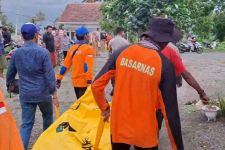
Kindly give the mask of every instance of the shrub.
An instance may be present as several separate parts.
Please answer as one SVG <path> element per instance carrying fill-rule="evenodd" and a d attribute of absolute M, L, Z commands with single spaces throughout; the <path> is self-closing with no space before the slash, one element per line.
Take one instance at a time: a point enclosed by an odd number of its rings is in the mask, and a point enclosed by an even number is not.
<path fill-rule="evenodd" d="M 221 114 L 224 118 L 225 116 L 225 99 L 223 98 L 219 98 L 219 106 L 221 110 Z"/>

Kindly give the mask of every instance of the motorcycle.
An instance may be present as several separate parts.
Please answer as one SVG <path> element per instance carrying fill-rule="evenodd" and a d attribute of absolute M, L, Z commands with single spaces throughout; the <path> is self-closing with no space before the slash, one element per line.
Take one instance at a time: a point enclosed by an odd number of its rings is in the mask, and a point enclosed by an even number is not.
<path fill-rule="evenodd" d="M 214 41 L 210 43 L 208 42 L 203 42 L 203 46 L 210 49 L 215 49 L 216 48 L 218 43 L 215 41 Z"/>
<path fill-rule="evenodd" d="M 203 46 L 210 49 L 213 49 L 212 44 L 208 42 L 203 42 Z"/>
<path fill-rule="evenodd" d="M 179 51 L 180 53 L 189 52 L 195 52 L 199 54 L 203 53 L 203 49 L 202 45 L 198 42 L 193 42 L 194 49 L 192 51 L 191 45 L 187 43 L 179 43 L 178 45 Z"/>

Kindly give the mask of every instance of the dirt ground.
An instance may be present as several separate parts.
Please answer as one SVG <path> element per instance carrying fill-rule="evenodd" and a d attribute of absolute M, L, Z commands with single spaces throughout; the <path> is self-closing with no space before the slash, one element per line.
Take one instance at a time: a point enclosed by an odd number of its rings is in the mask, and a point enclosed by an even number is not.
<path fill-rule="evenodd" d="M 207 120 L 201 112 L 194 109 L 190 106 L 186 106 L 185 103 L 189 101 L 198 100 L 197 92 L 184 82 L 182 87 L 178 89 L 178 96 L 180 113 L 182 126 L 183 138 L 186 150 L 225 150 L 225 119 L 221 117 L 218 118 L 216 122 L 207 122 Z M 219 96 L 225 96 L 225 92 L 224 88 L 225 82 L 225 53 L 206 53 L 200 54 L 190 53 L 186 53 L 181 55 L 185 64 L 187 68 L 195 77 L 199 82 L 209 96 L 213 99 L 217 98 Z M 68 74 L 63 80 L 61 89 L 59 91 L 59 96 L 61 112 L 63 112 L 69 108 L 70 106 L 76 99 L 73 89 L 71 85 L 70 78 Z M 6 94 L 8 103 L 16 119 L 18 126 L 20 125 L 21 121 L 21 111 L 18 99 L 18 97 L 14 97 L 13 99 L 9 99 L 8 94 Z M 36 114 L 36 121 L 33 130 L 30 142 L 30 149 L 42 131 L 42 118 L 39 109 Z M 170 144 L 168 140 L 165 125 L 160 132 L 160 137 L 159 142 L 160 150 L 170 150 Z M 102 53 L 102 55 L 96 59 L 95 66 L 95 74 L 99 71 L 104 64 L 108 57 L 108 53 Z M 0 80 L 1 87 L 5 86 L 5 80 Z M 110 85 L 106 91 L 109 96 L 110 89 Z M 110 99 L 110 96 L 107 97 Z"/>

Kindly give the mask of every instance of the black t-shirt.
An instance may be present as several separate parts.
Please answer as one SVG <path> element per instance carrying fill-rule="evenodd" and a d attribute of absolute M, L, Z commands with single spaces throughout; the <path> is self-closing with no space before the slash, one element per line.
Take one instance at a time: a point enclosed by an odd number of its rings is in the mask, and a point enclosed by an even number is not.
<path fill-rule="evenodd" d="M 50 52 L 54 52 L 55 50 L 54 36 L 52 34 L 46 33 L 43 35 L 43 42 L 45 43 L 46 47 L 46 49 L 50 50 L 48 51 Z"/>

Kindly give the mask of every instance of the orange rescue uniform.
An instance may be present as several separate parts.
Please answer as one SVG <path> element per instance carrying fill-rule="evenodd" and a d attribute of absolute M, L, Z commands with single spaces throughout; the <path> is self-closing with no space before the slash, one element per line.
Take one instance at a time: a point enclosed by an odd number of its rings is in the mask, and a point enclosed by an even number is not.
<path fill-rule="evenodd" d="M 6 103 L 6 101 L 2 90 L 0 88 L 0 150 L 24 150 L 24 149 L 21 138 L 18 131 L 15 120 L 14 120 L 13 116 Z"/>
<path fill-rule="evenodd" d="M 125 49 L 114 52 L 112 56 L 97 76 L 92 85 L 93 94 L 97 103 L 102 111 L 106 110 L 108 107 L 108 103 L 105 97 L 104 89 L 112 77 L 115 77 L 115 85 L 114 94 L 112 99 L 111 120 L 111 125 L 112 143 L 123 143 L 133 145 L 144 148 L 150 148 L 158 146 L 158 125 L 156 115 L 157 110 L 160 109 L 164 116 L 173 149 L 183 149 L 183 144 L 181 132 L 181 128 L 178 108 L 176 90 L 176 81 L 173 67 L 169 60 L 155 50 L 143 47 L 137 44 L 136 45 L 132 45 Z"/>
<path fill-rule="evenodd" d="M 58 81 L 59 80 L 62 80 L 65 73 L 69 71 L 70 67 L 72 67 L 72 71 L 71 75 L 72 81 L 74 87 L 87 87 L 88 85 L 87 81 L 92 81 L 94 68 L 94 51 L 93 47 L 87 44 L 81 44 L 83 45 L 77 44 L 73 45 L 68 51 L 67 55 L 64 61 L 60 72 L 57 76 Z"/>

